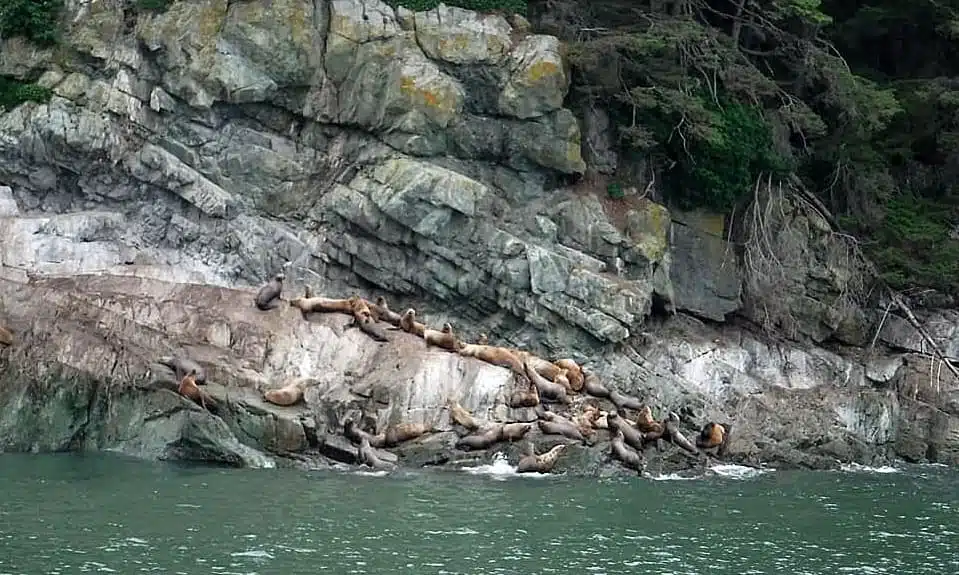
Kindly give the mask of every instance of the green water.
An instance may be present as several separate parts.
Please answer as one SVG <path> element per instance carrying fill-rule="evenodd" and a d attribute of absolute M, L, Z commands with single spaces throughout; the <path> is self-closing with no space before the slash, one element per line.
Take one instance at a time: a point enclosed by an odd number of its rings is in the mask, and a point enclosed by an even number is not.
<path fill-rule="evenodd" d="M 786 575 L 851 573 L 959 574 L 959 474 L 940 467 L 913 467 L 897 473 L 837 472 L 774 472 L 751 478 L 712 477 L 690 481 L 667 481 L 475 475 L 461 471 L 415 471 L 380 477 L 345 471 L 231 470 L 152 464 L 104 455 L 0 455 L 0 574 L 140 573 L 213 574 L 359 574 L 363 573 L 454 574 L 717 574 L 775 573 Z"/>

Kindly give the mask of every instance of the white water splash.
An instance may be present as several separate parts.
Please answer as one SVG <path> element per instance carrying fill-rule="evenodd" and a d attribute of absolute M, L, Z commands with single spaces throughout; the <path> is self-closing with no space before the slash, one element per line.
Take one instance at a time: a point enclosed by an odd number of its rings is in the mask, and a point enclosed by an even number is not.
<path fill-rule="evenodd" d="M 496 480 L 505 480 L 510 477 L 517 477 L 540 478 L 550 477 L 550 474 L 536 473 L 517 473 L 517 467 L 510 464 L 505 454 L 500 453 L 496 453 L 493 457 L 491 464 L 472 466 L 462 466 L 459 470 L 475 475 L 486 475 Z"/>
<path fill-rule="evenodd" d="M 900 473 L 901 470 L 891 466 L 886 465 L 877 467 L 872 467 L 854 463 L 841 465 L 841 470 L 847 472 L 879 473 L 881 474 Z"/>
<path fill-rule="evenodd" d="M 383 477 L 389 474 L 389 471 L 385 470 L 381 470 L 373 471 L 362 469 L 351 472 L 355 475 L 365 476 L 372 477 Z"/>
<path fill-rule="evenodd" d="M 756 477 L 776 470 L 773 468 L 757 468 L 732 464 L 718 464 L 708 469 L 715 474 L 726 478 L 739 479 L 747 479 Z"/>
<path fill-rule="evenodd" d="M 656 481 L 671 481 L 688 480 L 692 480 L 701 479 L 701 476 L 687 476 L 681 475 L 677 473 L 670 473 L 670 474 L 651 476 L 649 477 Z"/>

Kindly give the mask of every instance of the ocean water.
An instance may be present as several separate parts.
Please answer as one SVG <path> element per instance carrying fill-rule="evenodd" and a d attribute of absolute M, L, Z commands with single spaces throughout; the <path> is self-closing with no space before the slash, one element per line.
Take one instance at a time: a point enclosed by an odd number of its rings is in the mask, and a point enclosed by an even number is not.
<path fill-rule="evenodd" d="M 755 471 L 733 466 L 718 467 L 702 478 L 687 480 L 625 478 L 587 479 L 562 476 L 517 475 L 506 462 L 454 471 L 416 470 L 383 475 L 348 469 L 338 471 L 242 470 L 149 463 L 108 455 L 0 455 L 0 575 L 93 573 L 250 574 L 380 573 L 437 574 L 766 574 L 959 574 L 959 472 L 944 467 L 850 468 L 841 472 Z"/>

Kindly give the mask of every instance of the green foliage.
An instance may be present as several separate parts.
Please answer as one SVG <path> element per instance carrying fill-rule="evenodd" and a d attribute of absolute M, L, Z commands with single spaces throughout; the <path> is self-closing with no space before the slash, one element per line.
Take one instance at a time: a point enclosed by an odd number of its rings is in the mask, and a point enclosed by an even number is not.
<path fill-rule="evenodd" d="M 527 0 L 386 0 L 392 7 L 402 6 L 416 12 L 431 10 L 442 3 L 451 6 L 455 6 L 479 12 L 485 12 L 502 11 L 524 15 L 527 13 Z"/>
<path fill-rule="evenodd" d="M 169 7 L 173 0 L 135 0 L 134 6 L 137 12 L 143 12 L 150 11 L 164 13 Z"/>
<path fill-rule="evenodd" d="M 617 182 L 613 182 L 607 185 L 607 192 L 608 196 L 612 199 L 623 199 L 625 196 L 624 191 L 621 184 Z"/>
<path fill-rule="evenodd" d="M 58 19 L 63 5 L 63 0 L 0 0 L 0 36 L 4 37 L 23 36 L 41 45 L 51 45 L 57 42 Z"/>
<path fill-rule="evenodd" d="M 23 83 L 11 78 L 0 76 L 0 109 L 6 110 L 10 110 L 27 101 L 33 101 L 43 103 L 49 101 L 53 91 L 35 84 Z"/>

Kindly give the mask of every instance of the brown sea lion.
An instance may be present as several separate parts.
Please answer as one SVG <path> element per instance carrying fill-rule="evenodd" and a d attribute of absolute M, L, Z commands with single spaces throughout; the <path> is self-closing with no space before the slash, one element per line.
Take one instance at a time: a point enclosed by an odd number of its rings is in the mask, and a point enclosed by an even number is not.
<path fill-rule="evenodd" d="M 352 420 L 348 418 L 344 422 L 344 436 L 354 444 L 360 444 L 363 439 L 366 439 L 372 447 L 381 448 L 385 446 L 385 434 L 382 433 L 374 435 L 367 432 L 358 427 Z"/>
<path fill-rule="evenodd" d="M 212 411 L 217 409 L 217 402 L 197 385 L 195 380 L 196 372 L 192 370 L 182 378 L 178 386 L 177 393 L 192 400 L 203 408 Z"/>
<path fill-rule="evenodd" d="M 541 398 L 545 397 L 564 404 L 570 404 L 571 402 L 566 392 L 566 388 L 562 385 L 548 380 L 534 369 L 531 364 L 531 360 L 527 359 L 524 363 L 525 372 L 530 381 L 536 386 Z"/>
<path fill-rule="evenodd" d="M 458 351 L 459 347 L 459 342 L 453 333 L 451 324 L 447 322 L 444 325 L 442 331 L 438 331 L 428 328 L 424 329 L 424 333 L 423 337 L 426 343 L 427 347 L 432 346 L 440 347 L 450 351 Z"/>
<path fill-rule="evenodd" d="M 498 423 L 460 438 L 456 443 L 457 448 L 463 450 L 485 449 L 500 441 L 502 437 L 503 424 Z"/>
<path fill-rule="evenodd" d="M 575 424 L 568 420 L 550 412 L 545 412 L 542 417 L 544 417 L 537 422 L 542 433 L 546 434 L 559 435 L 579 441 L 585 441 L 585 438 Z"/>
<path fill-rule="evenodd" d="M 267 283 L 260 288 L 255 297 L 255 306 L 259 309 L 263 311 L 274 309 L 279 304 L 276 300 L 280 299 L 285 278 L 285 274 L 279 272 Z"/>
<path fill-rule="evenodd" d="M 583 412 L 573 417 L 572 422 L 580 431 L 584 437 L 590 437 L 596 434 L 596 429 L 593 422 L 598 418 L 598 409 L 594 406 L 587 406 L 583 411 Z"/>
<path fill-rule="evenodd" d="M 658 432 L 661 436 L 664 429 L 663 423 L 657 421 L 653 418 L 651 409 L 648 405 L 644 405 L 642 409 L 640 410 L 636 420 L 636 428 L 641 432 L 645 434 Z"/>
<path fill-rule="evenodd" d="M 590 404 L 585 407 L 582 414 L 583 422 L 591 426 L 594 430 L 603 429 L 608 429 L 607 413 L 601 410 L 595 405 Z"/>
<path fill-rule="evenodd" d="M 401 320 L 401 315 L 389 309 L 388 304 L 384 296 L 377 296 L 374 303 L 370 307 L 378 317 L 380 320 L 395 326 L 400 326 Z"/>
<path fill-rule="evenodd" d="M 665 423 L 666 430 L 666 434 L 669 438 L 671 442 L 692 454 L 698 454 L 699 452 L 695 446 L 683 435 L 679 428 L 680 420 L 679 416 L 674 412 L 670 411 Z"/>
<path fill-rule="evenodd" d="M 624 435 L 621 431 L 617 430 L 611 442 L 611 450 L 613 457 L 619 460 L 629 467 L 637 471 L 641 472 L 643 467 L 643 461 L 640 453 L 625 444 Z"/>
<path fill-rule="evenodd" d="M 12 332 L 8 329 L 4 327 L 0 326 L 0 345 L 7 346 L 11 346 L 14 341 L 14 336 Z"/>
<path fill-rule="evenodd" d="M 350 303 L 350 311 L 358 323 L 370 321 L 373 321 L 373 316 L 367 301 L 359 296 L 354 294 L 348 300 Z"/>
<path fill-rule="evenodd" d="M 512 408 L 530 408 L 535 407 L 540 404 L 540 399 L 538 389 L 532 381 L 527 380 L 527 388 L 525 391 L 521 390 L 514 390 L 509 397 L 508 405 Z"/>
<path fill-rule="evenodd" d="M 374 340 L 380 342 L 389 342 L 390 340 L 383 325 L 376 322 L 372 317 L 365 320 L 360 320 L 354 317 L 354 325 L 358 326 L 360 329 Z"/>
<path fill-rule="evenodd" d="M 533 425 L 532 423 L 525 423 L 515 422 L 513 423 L 508 423 L 503 425 L 501 437 L 502 440 L 511 442 L 521 439 L 532 429 Z"/>
<path fill-rule="evenodd" d="M 385 433 L 385 446 L 392 447 L 404 442 L 417 438 L 432 431 L 432 426 L 424 423 L 401 423 L 388 427 Z"/>
<path fill-rule="evenodd" d="M 463 356 L 477 358 L 493 365 L 510 368 L 514 373 L 524 374 L 524 370 L 521 362 L 511 351 L 505 348 L 485 345 L 467 344 L 461 342 L 458 353 Z"/>
<path fill-rule="evenodd" d="M 202 385 L 206 383 L 206 374 L 205 369 L 196 362 L 189 358 L 184 356 L 166 356 L 158 358 L 157 362 L 168 367 L 174 371 L 178 381 L 192 371 L 195 373 L 194 379 L 196 383 Z"/>
<path fill-rule="evenodd" d="M 570 382 L 567 376 L 568 374 L 567 370 L 563 369 L 552 379 L 554 383 L 561 385 L 565 388 L 568 394 L 574 393 Z"/>
<path fill-rule="evenodd" d="M 584 374 L 584 386 L 586 393 L 594 397 L 601 398 L 608 398 L 610 395 L 610 391 L 600 383 L 598 376 L 590 372 Z"/>
<path fill-rule="evenodd" d="M 609 395 L 609 399 L 617 408 L 622 409 L 641 410 L 644 404 L 637 399 L 637 398 L 623 394 L 615 390 L 611 390 Z"/>
<path fill-rule="evenodd" d="M 290 306 L 299 308 L 304 315 L 311 313 L 331 313 L 335 312 L 348 314 L 352 315 L 353 305 L 349 299 L 335 299 L 322 297 L 299 298 L 294 298 L 290 300 Z"/>
<path fill-rule="evenodd" d="M 263 399 L 268 402 L 280 406 L 291 406 L 301 401 L 304 395 L 305 385 L 302 380 L 296 380 L 283 387 L 275 389 L 267 390 L 263 392 Z"/>
<path fill-rule="evenodd" d="M 616 412 L 610 412 L 607 416 L 608 425 L 611 432 L 619 431 L 623 434 L 625 442 L 632 447 L 638 450 L 642 450 L 644 446 L 643 435 Z"/>
<path fill-rule="evenodd" d="M 541 375 L 551 381 L 555 381 L 556 377 L 561 374 L 562 368 L 536 355 L 524 350 L 515 350 L 515 354 L 524 364 L 528 360 L 533 368 Z"/>
<path fill-rule="evenodd" d="M 489 340 L 488 335 L 484 332 L 485 333 L 480 333 L 475 343 L 478 345 L 487 345 L 489 344 Z"/>
<path fill-rule="evenodd" d="M 448 400 L 447 405 L 450 412 L 451 419 L 457 424 L 470 431 L 475 431 L 479 429 L 480 423 L 473 417 L 471 413 L 454 400 Z"/>
<path fill-rule="evenodd" d="M 574 361 L 571 359 L 566 358 L 553 361 L 554 364 L 563 369 L 567 370 L 566 376 L 573 391 L 578 392 L 582 390 L 584 386 L 584 382 L 585 378 L 581 367 Z"/>
<path fill-rule="evenodd" d="M 707 449 L 720 448 L 719 451 L 723 451 L 723 447 L 728 443 L 728 427 L 715 422 L 707 422 L 701 429 L 700 433 L 697 437 L 696 442 L 696 446 L 701 449 Z"/>
<path fill-rule="evenodd" d="M 558 444 L 545 453 L 537 456 L 530 443 L 526 454 L 520 458 L 517 468 L 517 473 L 528 473 L 532 472 L 543 473 L 547 473 L 551 472 L 559 458 L 566 448 L 566 444 Z"/>
<path fill-rule="evenodd" d="M 358 452 L 358 458 L 360 462 L 376 470 L 382 470 L 389 471 L 395 469 L 396 465 L 379 458 L 373 449 L 371 444 L 368 438 L 364 436 L 360 440 Z"/>
<path fill-rule="evenodd" d="M 413 308 L 409 308 L 402 314 L 401 319 L 400 326 L 403 331 L 422 337 L 423 337 L 426 328 L 425 324 L 416 321 L 416 313 Z"/>

